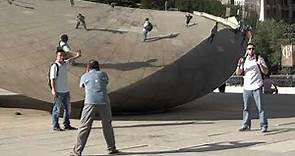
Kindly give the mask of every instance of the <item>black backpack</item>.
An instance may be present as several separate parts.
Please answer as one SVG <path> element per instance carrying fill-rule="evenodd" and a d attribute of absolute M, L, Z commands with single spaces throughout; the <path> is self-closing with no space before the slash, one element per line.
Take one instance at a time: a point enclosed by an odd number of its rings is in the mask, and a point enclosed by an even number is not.
<path fill-rule="evenodd" d="M 52 89 L 50 77 L 50 70 L 53 64 L 54 65 L 57 67 L 57 72 L 56 76 L 58 76 L 59 71 L 59 67 L 57 63 L 52 63 L 50 66 L 48 73 L 48 85 L 50 88 L 51 89 Z"/>
<path fill-rule="evenodd" d="M 151 30 L 152 32 L 153 26 L 149 21 L 149 23 L 146 27 L 146 30 L 150 32 Z"/>

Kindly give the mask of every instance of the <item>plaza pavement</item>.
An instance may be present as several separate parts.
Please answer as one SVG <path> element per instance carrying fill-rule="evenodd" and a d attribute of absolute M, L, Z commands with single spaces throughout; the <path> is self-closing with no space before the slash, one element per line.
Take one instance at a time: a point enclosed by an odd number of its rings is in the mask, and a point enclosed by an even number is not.
<path fill-rule="evenodd" d="M 252 130 L 247 132 L 239 132 L 236 130 L 240 127 L 241 117 L 241 93 L 211 93 L 211 94 L 182 106 L 172 109 L 167 112 L 152 114 L 136 115 L 114 116 L 113 123 L 117 147 L 121 150 L 123 155 L 143 156 L 148 155 L 164 156 L 168 155 L 195 156 L 246 156 L 250 155 L 257 156 L 295 156 L 295 138 L 294 95 L 290 94 L 266 95 L 266 108 L 269 119 L 269 132 L 264 134 L 259 131 L 258 120 L 253 120 L 252 126 Z M 60 156 L 69 155 L 75 141 L 76 131 L 71 131 L 55 132 L 51 130 L 50 123 L 50 114 L 47 112 L 36 110 L 12 108 L 0 108 L 0 156 Z M 95 121 L 87 144 L 83 155 L 94 156 L 106 155 L 106 147 L 101 130 L 101 125 L 99 121 Z M 78 126 L 79 122 L 77 119 L 72 119 L 72 126 Z M 16 116 L 16 111 L 22 114 Z"/>

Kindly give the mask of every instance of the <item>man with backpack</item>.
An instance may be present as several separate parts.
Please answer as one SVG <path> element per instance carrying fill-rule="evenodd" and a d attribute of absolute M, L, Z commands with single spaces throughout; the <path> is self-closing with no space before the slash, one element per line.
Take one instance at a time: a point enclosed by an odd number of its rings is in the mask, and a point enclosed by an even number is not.
<path fill-rule="evenodd" d="M 145 21 L 143 26 L 144 40 L 143 39 L 144 43 L 147 39 L 147 35 L 153 28 L 153 26 L 149 20 L 149 18 L 145 18 Z"/>
<path fill-rule="evenodd" d="M 81 56 L 81 52 L 79 50 L 76 54 L 76 55 L 65 60 L 65 51 L 61 48 L 57 48 L 56 53 L 56 59 L 55 63 L 52 64 L 49 71 L 49 85 L 51 89 L 51 93 L 54 99 L 52 113 L 52 127 L 54 131 L 64 131 L 60 127 L 58 122 L 61 106 L 63 106 L 64 110 L 64 123 L 63 121 L 64 126 L 64 130 L 74 130 L 77 128 L 72 127 L 70 124 L 70 106 L 71 108 L 70 99 L 70 94 L 67 82 L 67 65 L 72 61 L 77 58 Z"/>
<path fill-rule="evenodd" d="M 263 96 L 262 92 L 263 88 L 263 74 L 267 74 L 268 72 L 268 68 L 264 60 L 261 56 L 257 56 L 255 53 L 255 45 L 252 43 L 248 43 L 247 48 L 247 54 L 245 58 L 240 58 L 238 62 L 238 65 L 236 69 L 236 75 L 243 75 L 244 81 L 243 99 L 244 103 L 243 114 L 243 120 L 242 127 L 238 130 L 241 131 L 246 131 L 251 129 L 251 103 L 254 99 L 259 114 L 260 126 L 261 132 L 263 133 L 267 132 L 268 124 L 267 118 L 264 109 Z"/>

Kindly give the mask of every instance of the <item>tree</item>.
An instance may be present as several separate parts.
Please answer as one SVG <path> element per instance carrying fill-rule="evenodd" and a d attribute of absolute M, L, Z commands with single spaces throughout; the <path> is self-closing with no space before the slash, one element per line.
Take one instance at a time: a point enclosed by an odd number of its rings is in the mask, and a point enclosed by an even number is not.
<path fill-rule="evenodd" d="M 175 0 L 175 7 L 177 7 L 180 11 L 191 12 L 196 11 L 205 12 L 214 15 L 219 16 L 223 16 L 225 13 L 225 6 L 222 5 L 220 1 L 214 0 Z"/>
<path fill-rule="evenodd" d="M 280 73 L 281 65 L 280 67 L 281 61 L 281 44 L 284 37 L 284 32 L 286 28 L 286 26 L 284 22 L 280 21 L 279 22 L 274 20 L 266 20 L 266 21 L 258 23 L 256 29 L 255 34 L 253 40 L 256 45 L 256 51 L 265 58 L 268 65 L 272 74 L 276 74 Z"/>

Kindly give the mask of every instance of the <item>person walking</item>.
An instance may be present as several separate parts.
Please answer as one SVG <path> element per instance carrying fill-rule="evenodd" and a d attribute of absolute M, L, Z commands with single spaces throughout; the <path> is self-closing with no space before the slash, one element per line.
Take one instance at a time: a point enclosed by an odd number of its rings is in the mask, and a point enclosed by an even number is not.
<path fill-rule="evenodd" d="M 67 82 L 67 66 L 69 62 L 81 56 L 81 51 L 77 51 L 76 56 L 74 56 L 66 60 L 65 59 L 65 52 L 62 48 L 58 48 L 56 52 L 56 62 L 51 65 L 49 73 L 51 92 L 52 95 L 54 99 L 53 103 L 52 116 L 52 127 L 54 131 L 70 130 L 74 130 L 77 128 L 72 127 L 70 124 L 70 117 L 71 109 L 70 98 L 70 94 Z M 62 106 L 63 106 L 64 112 L 63 116 L 64 118 L 64 129 L 61 129 L 60 125 L 59 124 L 59 115 L 61 107 Z"/>
<path fill-rule="evenodd" d="M 80 24 L 81 22 L 83 26 L 86 31 L 88 31 L 87 26 L 86 28 L 85 16 L 84 16 L 80 13 L 79 13 L 76 20 L 77 20 L 77 25 L 76 23 L 75 29 L 79 29 L 78 28 Z"/>
<path fill-rule="evenodd" d="M 188 27 L 190 22 L 193 17 L 190 13 L 188 13 L 185 15 L 186 19 L 186 26 Z"/>
<path fill-rule="evenodd" d="M 145 21 L 143 26 L 144 40 L 143 39 L 144 43 L 147 39 L 147 36 L 149 32 L 153 29 L 153 27 L 149 20 L 149 18 L 145 18 Z"/>
<path fill-rule="evenodd" d="M 101 71 L 98 61 L 94 60 L 90 60 L 87 67 L 87 72 L 81 77 L 80 82 L 80 87 L 85 89 L 85 96 L 84 105 L 80 121 L 80 125 L 78 129 L 77 140 L 72 152 L 71 153 L 72 156 L 80 156 L 82 153 L 87 141 L 88 137 L 90 133 L 92 124 L 95 117 L 96 112 L 98 112 L 101 118 L 102 128 L 105 140 L 107 144 L 107 148 L 110 154 L 114 154 L 120 152 L 116 149 L 113 128 L 111 123 L 112 121 L 112 116 L 110 102 L 107 92 L 108 77 L 106 73 Z"/>
<path fill-rule="evenodd" d="M 264 60 L 261 56 L 257 56 L 255 52 L 255 44 L 251 43 L 248 43 L 247 46 L 246 57 L 244 58 L 240 58 L 238 62 L 238 65 L 236 69 L 236 75 L 243 75 L 244 81 L 243 100 L 244 104 L 243 113 L 243 119 L 242 126 L 239 130 L 239 131 L 243 131 L 250 130 L 251 128 L 251 101 L 255 101 L 256 106 L 258 110 L 259 115 L 260 125 L 261 132 L 267 132 L 268 127 L 268 123 L 266 114 L 264 108 L 263 93 L 262 95 L 263 82 L 262 73 L 267 75 L 268 71 L 268 68 Z"/>

